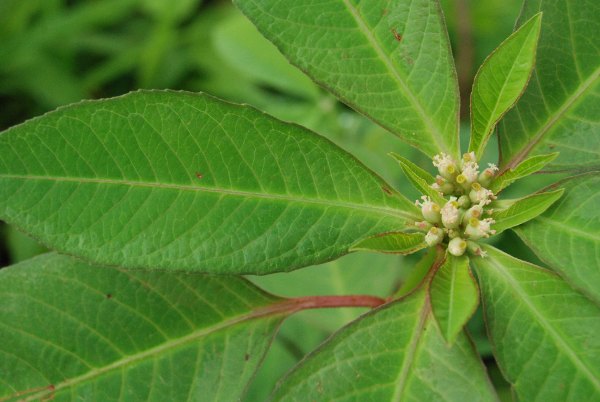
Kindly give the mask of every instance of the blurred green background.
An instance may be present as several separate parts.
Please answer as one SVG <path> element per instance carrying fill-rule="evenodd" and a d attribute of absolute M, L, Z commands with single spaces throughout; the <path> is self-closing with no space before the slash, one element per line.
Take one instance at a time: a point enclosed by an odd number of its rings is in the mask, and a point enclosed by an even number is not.
<path fill-rule="evenodd" d="M 87 99 L 117 96 L 141 88 L 201 91 L 235 102 L 249 103 L 282 119 L 304 125 L 329 138 L 349 151 L 411 198 L 418 196 L 407 184 L 396 164 L 385 154 L 394 150 L 426 168 L 432 168 L 431 163 L 421 154 L 343 105 L 289 64 L 229 2 L 190 0 L 0 0 L 0 130 L 4 129 L 63 105 Z M 360 293 L 388 296 L 399 287 L 419 256 L 403 257 L 367 254 L 353 254 L 334 262 L 289 273 L 250 279 L 273 293 L 289 296 Z M 442 0 L 457 65 L 463 104 L 467 103 L 474 73 L 484 59 L 511 31 L 520 9 L 521 0 Z M 286 321 L 246 397 L 246 401 L 263 401 L 283 373 L 334 331 L 364 311 L 339 309 L 332 311 L 311 311 L 301 313 Z M 6 266 L 44 251 L 43 247 L 11 227 L 0 222 L 0 266 Z M 504 398 L 509 398 L 509 391 L 499 378 L 484 331 L 480 311 L 468 326 L 473 338 Z M 502 248 L 510 245 L 523 258 L 536 261 L 514 235 L 508 232 L 495 242 Z M 513 190 L 513 194 L 528 192 L 556 178 L 551 177 L 534 184 L 529 182 Z M 468 136 L 468 110 L 463 110 L 463 135 Z M 498 152 L 493 144 L 485 158 L 494 162 Z"/>

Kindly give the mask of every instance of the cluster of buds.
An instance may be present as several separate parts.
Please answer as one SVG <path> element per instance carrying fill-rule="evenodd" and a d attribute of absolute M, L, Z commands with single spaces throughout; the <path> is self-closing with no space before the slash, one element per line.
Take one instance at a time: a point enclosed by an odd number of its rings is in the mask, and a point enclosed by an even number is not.
<path fill-rule="evenodd" d="M 484 257 L 485 253 L 478 245 L 476 241 L 483 238 L 487 238 L 496 233 L 491 226 L 496 222 L 491 218 L 483 216 L 492 214 L 492 210 L 486 207 L 496 198 L 492 192 L 486 188 L 491 182 L 498 170 L 496 166 L 492 164 L 480 173 L 474 152 L 464 154 L 459 164 L 447 154 L 442 153 L 433 157 L 433 163 L 440 173 L 431 187 L 443 195 L 450 197 L 443 205 L 439 205 L 426 196 L 421 197 L 421 201 L 416 201 L 416 205 L 421 208 L 424 221 L 416 222 L 416 227 L 426 232 L 425 241 L 430 247 L 447 242 L 447 251 L 456 256 L 463 255 L 467 250 L 472 254 Z"/>

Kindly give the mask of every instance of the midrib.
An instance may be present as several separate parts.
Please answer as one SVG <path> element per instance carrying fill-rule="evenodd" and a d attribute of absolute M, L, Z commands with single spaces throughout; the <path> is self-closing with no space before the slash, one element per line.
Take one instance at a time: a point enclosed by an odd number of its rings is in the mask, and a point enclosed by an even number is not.
<path fill-rule="evenodd" d="M 330 207 L 344 208 L 369 212 L 407 219 L 415 219 L 415 217 L 405 211 L 375 205 L 361 204 L 337 200 L 310 198 L 296 195 L 267 193 L 261 193 L 243 190 L 238 190 L 215 187 L 207 187 L 196 185 L 191 185 L 137 181 L 112 179 L 68 177 L 25 175 L 0 174 L 0 178 L 19 180 L 46 181 L 108 185 L 118 185 L 142 188 L 151 188 L 184 191 L 196 191 L 248 198 L 265 199 L 270 200 L 303 203 L 319 205 Z"/>

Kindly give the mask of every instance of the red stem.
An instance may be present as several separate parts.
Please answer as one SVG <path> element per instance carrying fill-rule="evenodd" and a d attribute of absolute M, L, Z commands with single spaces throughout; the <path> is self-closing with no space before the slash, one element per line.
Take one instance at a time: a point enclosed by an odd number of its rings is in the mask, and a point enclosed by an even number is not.
<path fill-rule="evenodd" d="M 281 313 L 287 313 L 289 314 L 308 309 L 328 308 L 351 307 L 363 307 L 374 308 L 384 304 L 386 300 L 378 297 L 367 295 L 346 295 L 344 296 L 311 296 L 288 299 L 269 306 L 262 310 L 258 315 L 267 315 Z"/>

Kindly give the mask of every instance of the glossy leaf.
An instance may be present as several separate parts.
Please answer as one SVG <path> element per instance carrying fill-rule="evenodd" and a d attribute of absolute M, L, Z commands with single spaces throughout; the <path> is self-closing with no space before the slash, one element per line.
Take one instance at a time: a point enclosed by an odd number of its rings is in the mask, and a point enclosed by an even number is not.
<path fill-rule="evenodd" d="M 281 122 L 249 107 L 230 104 L 202 94 L 151 91 L 134 93 L 114 99 L 82 103 L 61 109 L 8 130 L 0 136 L 0 218 L 18 226 L 57 250 L 111 265 L 224 273 L 269 273 L 323 262 L 344 254 L 357 240 L 376 233 L 401 229 L 419 213 L 416 207 L 352 157 L 327 140 L 301 127 Z"/>
<path fill-rule="evenodd" d="M 560 151 L 560 156 L 548 168 L 553 170 L 570 169 L 591 169 L 600 167 L 600 138 L 597 134 L 600 130 L 600 65 L 599 48 L 597 39 L 600 34 L 600 3 L 596 0 L 582 0 L 575 2 L 567 0 L 527 0 L 524 4 L 518 26 L 540 11 L 544 13 L 537 53 L 536 67 L 526 91 L 514 109 L 509 112 L 498 126 L 502 158 L 501 169 L 513 168 L 530 155 L 546 154 L 553 151 Z"/>
<path fill-rule="evenodd" d="M 540 170 L 557 157 L 559 153 L 553 153 L 546 155 L 539 155 L 533 156 L 525 160 L 515 167 L 504 171 L 503 173 L 495 178 L 488 188 L 496 194 L 513 183 L 517 180 L 528 176 Z"/>
<path fill-rule="evenodd" d="M 462 333 L 452 347 L 447 346 L 432 317 L 424 291 L 420 290 L 407 298 L 375 310 L 341 330 L 301 363 L 280 383 L 273 396 L 273 401 L 331 401 L 336 400 L 359 401 L 430 401 L 442 399 L 449 402 L 480 401 L 495 401 L 496 397 L 482 365 L 467 337 Z"/>
<path fill-rule="evenodd" d="M 479 293 L 477 285 L 469 267 L 469 258 L 465 256 L 458 257 L 448 254 L 445 260 L 436 273 L 431 282 L 429 291 L 433 313 L 439 325 L 442 334 L 448 343 L 453 343 L 461 332 L 464 326 L 476 310 L 479 303 Z"/>
<path fill-rule="evenodd" d="M 358 242 L 350 248 L 350 251 L 369 251 L 393 254 L 410 254 L 428 246 L 424 241 L 425 234 L 421 233 L 388 232 L 369 237 Z"/>
<path fill-rule="evenodd" d="M 514 104 L 522 94 L 526 86 L 534 66 L 537 42 L 539 37 L 541 22 L 541 13 L 535 15 L 508 38 L 486 59 L 475 77 L 471 97 L 471 133 L 469 150 L 474 151 L 478 159 L 482 156 L 486 145 L 497 123 Z"/>
<path fill-rule="evenodd" d="M 597 401 L 600 397 L 600 339 L 597 334 L 600 330 L 600 309 L 553 273 L 512 257 L 492 247 L 484 246 L 489 257 L 472 259 L 481 283 L 482 295 L 487 323 L 497 360 L 506 378 L 513 386 L 520 401 L 567 402 Z"/>
<path fill-rule="evenodd" d="M 516 200 L 505 200 L 511 204 L 508 208 L 496 211 L 492 214 L 492 218 L 496 221 L 492 226 L 496 233 L 500 233 L 505 230 L 522 224 L 532 219 L 541 214 L 545 211 L 562 196 L 564 190 L 560 189 L 553 191 L 549 191 L 535 194 Z"/>
<path fill-rule="evenodd" d="M 450 48 L 439 4 L 432 0 L 417 0 L 409 2 L 398 0 L 384 2 L 347 0 L 317 1 L 303 1 L 301 9 L 295 0 L 239 0 L 234 2 L 268 39 L 272 41 L 290 61 L 349 105 L 368 116 L 392 132 L 430 156 L 443 151 L 457 157 L 459 153 L 458 134 L 458 90 Z"/>
<path fill-rule="evenodd" d="M 54 400 L 61 401 L 80 400 L 125 401 L 205 400 L 238 401 L 259 365 L 284 314 L 270 308 L 281 300 L 261 291 L 243 279 L 236 277 L 141 271 L 127 271 L 111 268 L 91 266 L 66 256 L 46 254 L 0 271 L 0 339 L 0 373 L 0 401 Z"/>
<path fill-rule="evenodd" d="M 575 177 L 556 184 L 566 190 L 564 196 L 544 213 L 526 224 L 516 229 L 516 232 L 536 254 L 539 258 L 563 276 L 573 285 L 587 294 L 600 304 L 600 236 L 600 174 L 594 173 Z"/>
<path fill-rule="evenodd" d="M 398 161 L 405 175 L 411 183 L 420 193 L 428 196 L 441 207 L 448 201 L 437 191 L 430 186 L 436 180 L 430 174 L 413 163 L 397 154 L 391 153 L 390 155 Z"/>

